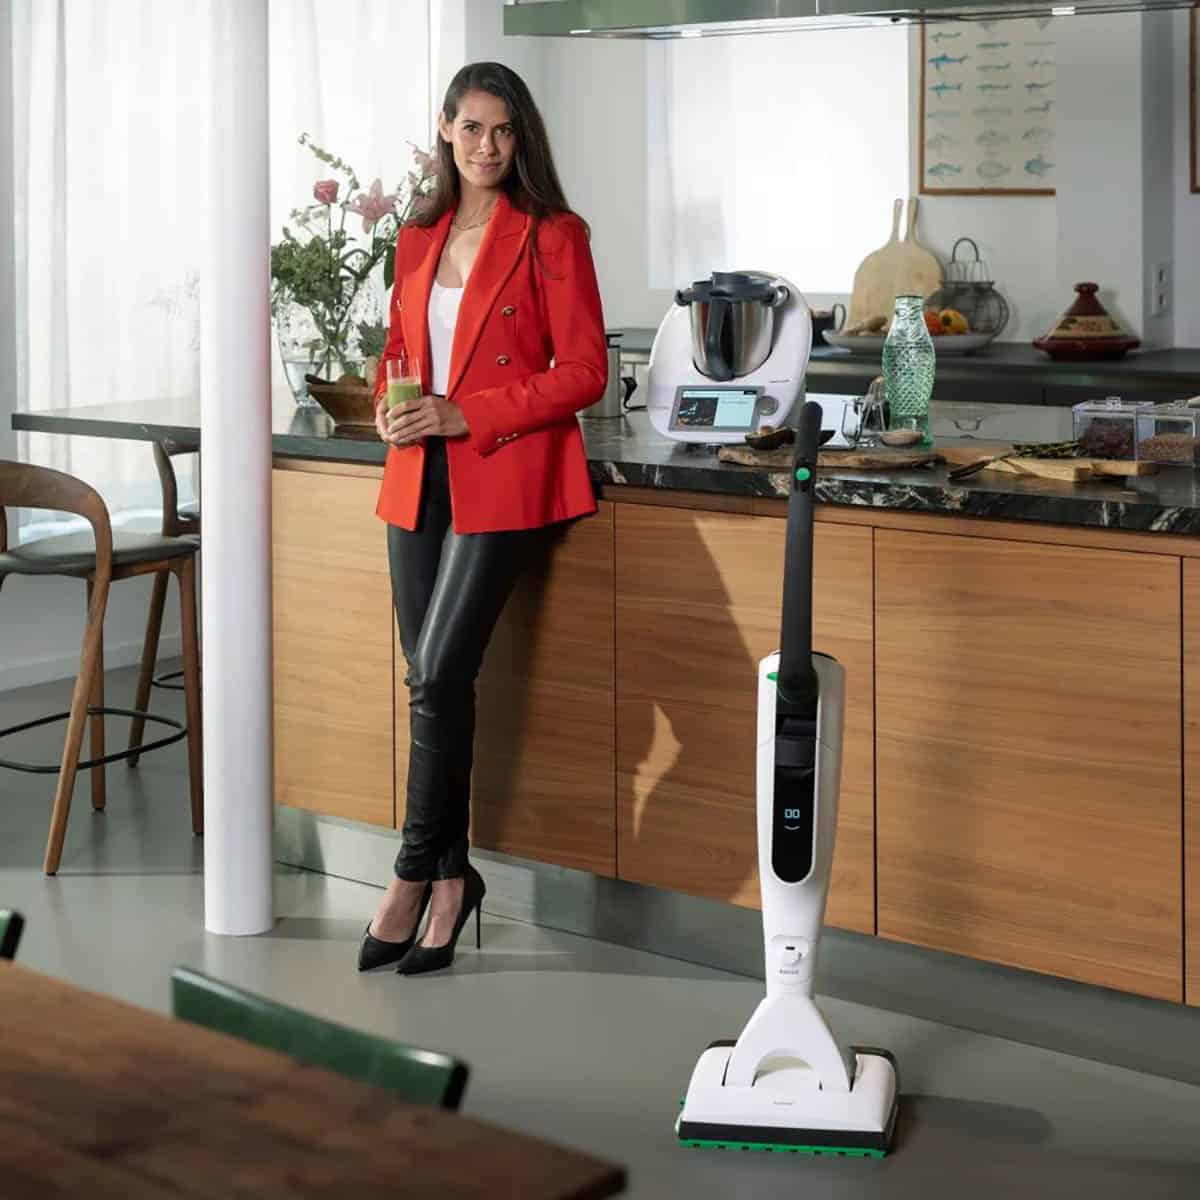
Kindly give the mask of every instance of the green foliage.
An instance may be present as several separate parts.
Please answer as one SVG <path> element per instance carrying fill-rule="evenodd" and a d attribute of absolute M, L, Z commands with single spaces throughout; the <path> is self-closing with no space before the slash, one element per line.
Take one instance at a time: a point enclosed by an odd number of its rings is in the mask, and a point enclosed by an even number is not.
<path fill-rule="evenodd" d="M 357 325 L 359 348 L 363 356 L 381 358 L 386 345 L 388 330 L 387 325 L 381 322 L 374 323 L 362 322 Z"/>
<path fill-rule="evenodd" d="M 351 165 L 312 141 L 305 132 L 298 139 L 319 161 L 345 177 L 347 197 L 293 209 L 279 241 L 271 245 L 271 311 L 276 318 L 287 306 L 297 305 L 308 311 L 321 337 L 308 347 L 313 359 L 326 368 L 331 360 L 344 363 L 349 357 L 381 354 L 386 340 L 386 325 L 349 321 L 352 304 L 374 270 L 382 263 L 384 288 L 392 287 L 395 243 L 399 230 L 433 185 L 432 159 L 413 146 L 413 157 L 418 166 L 394 192 L 385 195 L 377 178 L 369 191 L 361 191 L 357 174 Z M 350 232 L 346 229 L 348 215 L 352 218 Z"/>

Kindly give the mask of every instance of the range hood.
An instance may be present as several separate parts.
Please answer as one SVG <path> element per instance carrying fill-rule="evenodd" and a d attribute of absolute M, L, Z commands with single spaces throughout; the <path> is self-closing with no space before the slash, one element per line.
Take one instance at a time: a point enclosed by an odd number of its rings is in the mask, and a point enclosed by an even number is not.
<path fill-rule="evenodd" d="M 931 23 L 1165 10 L 1192 7 L 1196 0 L 922 0 L 907 5 L 901 0 L 506 0 L 502 17 L 505 35 L 658 39 L 749 34 L 898 23 Z"/>

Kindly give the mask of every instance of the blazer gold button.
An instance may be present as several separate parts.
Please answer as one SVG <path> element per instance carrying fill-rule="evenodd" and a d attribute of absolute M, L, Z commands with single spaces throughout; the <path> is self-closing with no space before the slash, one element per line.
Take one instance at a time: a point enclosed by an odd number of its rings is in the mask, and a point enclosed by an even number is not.
<path fill-rule="evenodd" d="M 509 355 L 501 355 L 496 358 L 496 364 L 502 366 L 508 365 L 510 361 Z"/>
<path fill-rule="evenodd" d="M 509 317 L 515 314 L 515 307 L 511 305 L 507 305 L 502 310 L 502 315 Z"/>

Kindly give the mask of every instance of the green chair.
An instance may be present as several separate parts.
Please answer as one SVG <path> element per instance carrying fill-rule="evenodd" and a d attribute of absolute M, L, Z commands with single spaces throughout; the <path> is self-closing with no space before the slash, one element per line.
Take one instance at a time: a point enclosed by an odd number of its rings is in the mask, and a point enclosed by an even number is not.
<path fill-rule="evenodd" d="M 177 967 L 172 973 L 172 1003 L 175 1016 L 281 1052 L 303 1062 L 328 1069 L 363 1082 L 397 1092 L 409 1101 L 457 1110 L 469 1076 L 467 1064 L 444 1054 L 398 1043 L 332 1023 L 214 979 L 189 968 Z"/>
<path fill-rule="evenodd" d="M 24 919 L 21 914 L 11 910 L 0 910 L 0 959 L 14 959 L 24 926 Z"/>

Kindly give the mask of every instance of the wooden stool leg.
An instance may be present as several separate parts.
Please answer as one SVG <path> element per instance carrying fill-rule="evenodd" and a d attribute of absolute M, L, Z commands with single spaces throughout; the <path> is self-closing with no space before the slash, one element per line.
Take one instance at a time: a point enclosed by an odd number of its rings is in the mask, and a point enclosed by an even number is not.
<path fill-rule="evenodd" d="M 193 832 L 198 835 L 204 831 L 202 723 L 202 710 L 196 590 L 195 557 L 190 556 L 182 560 L 177 572 L 180 592 L 180 608 L 185 690 L 189 771 Z"/>
<path fill-rule="evenodd" d="M 152 594 L 147 620 L 139 678 L 133 709 L 141 711 L 148 709 L 154 671 L 156 663 L 169 576 L 169 572 L 164 570 L 155 574 Z M 131 750 L 142 746 L 145 722 L 141 717 L 132 719 L 128 746 Z M 129 767 L 137 767 L 141 755 L 134 755 L 127 760 Z"/>
<path fill-rule="evenodd" d="M 93 709 L 100 710 L 104 704 L 104 671 L 103 630 L 102 625 L 97 643 L 96 662 L 90 696 L 90 703 Z M 92 806 L 94 811 L 103 812 L 106 806 L 106 768 L 103 764 L 90 769 Z M 105 720 L 103 712 L 94 712 L 90 718 L 90 757 L 99 758 L 105 755 Z M 93 585 L 89 580 L 87 587 L 88 608 L 91 609 Z"/>
<path fill-rule="evenodd" d="M 61 856 L 87 713 L 88 698 L 92 690 L 97 667 L 103 626 L 103 610 L 88 622 L 84 638 L 79 672 L 74 690 L 61 762 L 44 862 L 45 873 L 51 875 L 57 872 Z"/>

